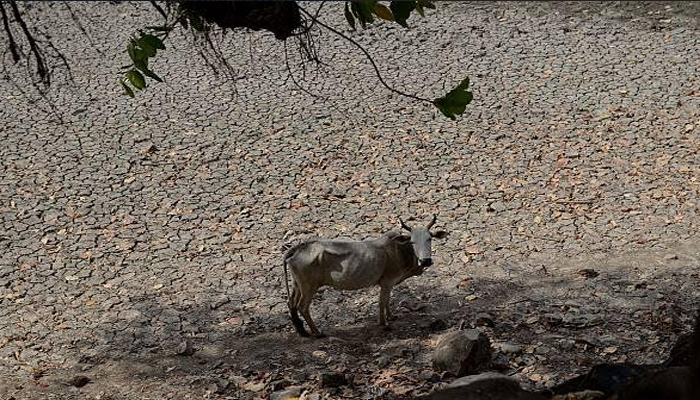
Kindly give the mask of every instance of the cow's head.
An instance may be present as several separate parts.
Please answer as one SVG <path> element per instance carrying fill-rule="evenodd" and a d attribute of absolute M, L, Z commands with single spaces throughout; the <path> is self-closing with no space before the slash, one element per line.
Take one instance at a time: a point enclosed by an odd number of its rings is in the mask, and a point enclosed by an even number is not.
<path fill-rule="evenodd" d="M 432 220 L 426 227 L 417 227 L 413 228 L 409 226 L 399 217 L 402 228 L 410 232 L 410 241 L 412 245 L 420 267 L 425 268 L 430 266 L 433 264 L 431 247 L 432 238 L 442 239 L 447 236 L 447 232 L 441 230 L 434 232 L 429 231 L 436 221 L 436 215 L 434 215 Z"/>

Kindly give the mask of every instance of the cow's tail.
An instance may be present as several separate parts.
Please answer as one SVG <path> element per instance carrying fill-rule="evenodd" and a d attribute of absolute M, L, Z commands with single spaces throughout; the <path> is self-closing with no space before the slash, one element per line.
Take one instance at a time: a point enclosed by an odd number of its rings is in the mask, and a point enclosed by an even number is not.
<path fill-rule="evenodd" d="M 287 302 L 289 303 L 290 299 L 290 293 L 289 284 L 288 273 L 287 258 L 285 257 L 283 262 L 284 276 L 285 281 L 287 298 Z"/>
<path fill-rule="evenodd" d="M 287 299 L 288 303 L 290 299 L 290 295 L 287 260 L 291 257 L 298 246 L 294 246 L 290 243 L 286 243 L 280 248 L 284 253 L 283 266 L 284 272 L 284 276 L 286 288 Z"/>
<path fill-rule="evenodd" d="M 285 253 L 283 263 L 284 274 L 287 297 L 287 301 L 290 318 L 295 329 L 302 336 L 310 336 L 304 327 L 302 320 L 299 318 L 297 306 L 295 299 L 292 299 L 289 287 L 288 266 L 288 261 L 300 247 L 306 244 L 304 243 L 298 245 L 291 247 L 287 245 L 283 246 Z"/>

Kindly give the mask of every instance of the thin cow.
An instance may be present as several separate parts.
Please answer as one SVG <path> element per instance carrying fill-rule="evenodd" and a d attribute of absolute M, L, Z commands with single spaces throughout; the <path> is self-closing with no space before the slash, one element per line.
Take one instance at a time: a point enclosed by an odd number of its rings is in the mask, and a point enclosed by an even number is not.
<path fill-rule="evenodd" d="M 444 231 L 429 232 L 436 221 L 436 215 L 426 227 L 411 228 L 399 218 L 402 228 L 407 230 L 411 235 L 404 235 L 391 231 L 376 239 L 363 241 L 315 240 L 304 242 L 289 249 L 284 256 L 285 282 L 287 286 L 288 304 L 291 320 L 298 333 L 303 336 L 309 336 L 298 314 L 300 312 L 314 337 L 324 336 L 316 326 L 310 315 L 310 304 L 318 289 L 323 286 L 329 286 L 341 290 L 355 290 L 376 285 L 380 285 L 379 312 L 379 325 L 388 326 L 387 319 L 391 317 L 389 306 L 390 295 L 392 287 L 410 277 L 422 274 L 425 268 L 433 264 L 431 245 L 432 238 L 443 239 L 448 233 Z M 287 266 L 292 273 L 292 290 L 290 295 Z"/>

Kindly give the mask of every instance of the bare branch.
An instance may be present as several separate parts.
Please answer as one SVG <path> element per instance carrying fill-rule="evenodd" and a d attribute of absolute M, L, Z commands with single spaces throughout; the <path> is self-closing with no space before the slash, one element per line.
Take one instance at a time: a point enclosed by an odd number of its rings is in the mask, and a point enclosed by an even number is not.
<path fill-rule="evenodd" d="M 326 1 L 325 0 L 321 2 L 321 3 L 316 11 L 316 12 L 312 20 L 311 24 L 307 26 L 304 30 L 293 35 L 293 36 L 297 36 L 306 34 L 310 32 L 314 26 L 314 25 L 318 19 L 320 12 L 324 5 L 325 5 Z"/>
<path fill-rule="evenodd" d="M 29 43 L 31 53 L 35 56 L 37 67 L 37 72 L 41 80 L 41 82 L 48 86 L 50 83 L 50 75 L 45 63 L 43 57 L 34 37 L 28 28 L 20 13 L 15 1 L 9 2 L 15 19 L 20 26 Z"/>
<path fill-rule="evenodd" d="M 3 25 L 8 37 L 10 51 L 12 55 L 13 60 L 16 64 L 20 59 L 20 55 L 18 51 L 17 45 L 12 34 L 9 24 L 9 19 L 7 15 L 2 2 L 0 2 L 0 12 L 2 15 L 3 21 Z"/>
<path fill-rule="evenodd" d="M 62 3 L 69 12 L 73 21 L 84 36 L 86 37 L 92 48 L 96 50 L 98 54 L 104 56 L 104 53 L 97 47 L 92 39 L 92 37 L 87 31 L 82 24 L 72 8 L 67 2 Z M 63 59 L 62 55 L 58 56 Z M 58 52 L 55 48 L 53 49 Z"/>
<path fill-rule="evenodd" d="M 150 1 L 151 5 L 161 14 L 166 21 L 168 20 L 168 17 L 166 13 L 156 2 L 157 1 Z"/>
<path fill-rule="evenodd" d="M 326 24 L 323 23 L 316 19 L 317 23 L 321 26 L 332 32 L 351 43 L 362 51 L 371 64 L 375 71 L 376 75 L 380 82 L 386 89 L 399 95 L 421 101 L 427 102 L 432 104 L 432 100 L 409 94 L 396 89 L 388 85 L 384 80 L 377 65 L 367 50 L 353 39 Z M 315 19 L 311 14 L 306 11 L 303 7 L 299 6 L 300 11 L 307 15 L 309 17 Z"/>

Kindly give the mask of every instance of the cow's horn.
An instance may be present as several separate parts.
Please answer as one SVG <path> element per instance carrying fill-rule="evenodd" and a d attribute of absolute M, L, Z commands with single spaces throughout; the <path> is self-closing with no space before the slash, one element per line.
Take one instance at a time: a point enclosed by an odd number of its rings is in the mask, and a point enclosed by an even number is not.
<path fill-rule="evenodd" d="M 435 224 L 437 216 L 434 213 L 432 220 L 427 226 L 428 231 L 434 224 Z"/>
<path fill-rule="evenodd" d="M 401 224 L 402 228 L 403 228 L 410 232 L 412 231 L 412 228 L 406 224 L 405 223 L 401 218 L 402 217 L 398 217 L 399 220 Z"/>

